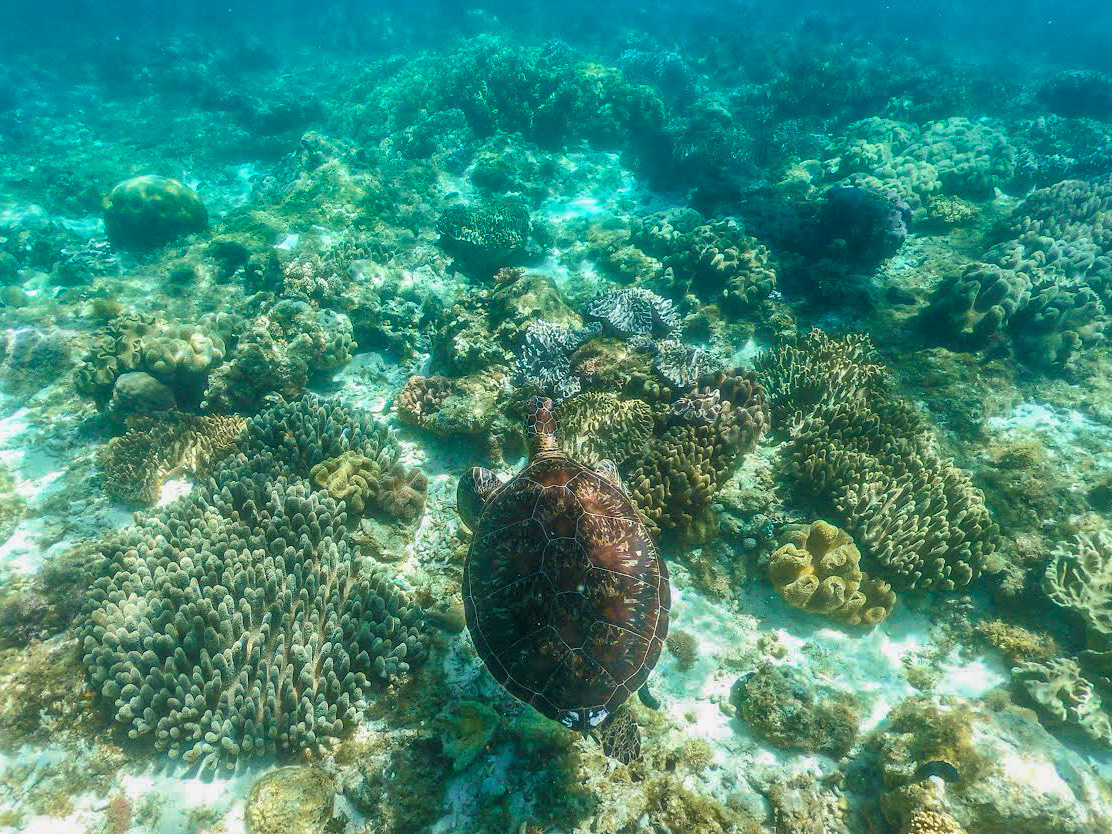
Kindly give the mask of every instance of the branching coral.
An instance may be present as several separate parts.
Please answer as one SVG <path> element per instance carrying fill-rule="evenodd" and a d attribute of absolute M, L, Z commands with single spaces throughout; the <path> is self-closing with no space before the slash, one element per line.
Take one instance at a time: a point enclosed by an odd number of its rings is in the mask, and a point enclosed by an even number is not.
<path fill-rule="evenodd" d="M 787 422 L 789 439 L 785 452 L 797 489 L 817 500 L 824 511 L 833 511 L 867 558 L 870 573 L 902 589 L 927 588 L 950 590 L 967 585 L 993 564 L 998 530 L 968 475 L 934 453 L 917 412 L 890 392 L 882 368 L 872 363 L 872 350 L 867 340 L 851 337 L 840 341 L 812 333 L 799 347 L 783 346 L 758 359 L 758 374 L 770 387 L 773 412 Z"/>
<path fill-rule="evenodd" d="M 874 626 L 888 618 L 896 598 L 889 585 L 881 580 L 869 579 L 860 569 L 860 553 L 848 535 L 844 531 L 819 520 L 812 525 L 790 532 L 784 544 L 772 554 L 769 565 L 769 574 L 774 586 L 791 605 L 811 612 L 824 614 L 852 625 Z"/>
<path fill-rule="evenodd" d="M 129 503 L 150 504 L 157 501 L 166 480 L 179 472 L 187 471 L 202 476 L 217 462 L 232 451 L 247 422 L 238 417 L 198 416 L 169 412 L 150 416 L 135 416 L 128 420 L 126 434 L 109 441 L 101 460 L 107 494 L 115 499 Z"/>
<path fill-rule="evenodd" d="M 652 527 L 672 531 L 692 540 L 707 540 L 716 528 L 710 511 L 713 497 L 735 470 L 744 455 L 754 447 L 767 428 L 770 418 L 764 391 L 752 375 L 724 374 L 689 392 L 685 399 L 692 407 L 679 406 L 674 410 L 664 431 L 629 464 L 626 482 L 629 494 Z"/>
<path fill-rule="evenodd" d="M 386 575 L 362 557 L 348 539 L 346 512 L 325 493 L 313 490 L 306 479 L 314 464 L 352 448 L 370 456 L 392 446 L 392 437 L 365 418 L 333 405 L 309 399 L 269 410 L 252 419 L 234 455 L 192 493 L 105 541 L 106 574 L 91 587 L 80 631 L 90 683 L 132 738 L 150 738 L 158 749 L 206 771 L 257 755 L 312 750 L 344 732 L 373 690 L 371 680 L 402 677 L 425 651 L 418 629 L 422 617 Z"/>
<path fill-rule="evenodd" d="M 605 459 L 621 464 L 642 450 L 649 441 L 653 430 L 653 422 L 651 410 L 647 403 L 637 399 L 623 400 L 613 394 L 589 392 L 577 395 L 561 403 L 559 413 L 559 440 L 562 446 L 572 457 L 589 464 Z"/>

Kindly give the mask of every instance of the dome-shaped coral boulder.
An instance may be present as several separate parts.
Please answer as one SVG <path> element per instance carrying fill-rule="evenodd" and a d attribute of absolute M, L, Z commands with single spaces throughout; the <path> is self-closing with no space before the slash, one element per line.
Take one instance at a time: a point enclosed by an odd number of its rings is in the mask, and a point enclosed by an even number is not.
<path fill-rule="evenodd" d="M 208 224 L 207 210 L 195 191 L 177 180 L 153 175 L 145 175 L 132 178 L 117 184 L 103 200 L 105 230 L 114 246 L 130 249 L 148 249 L 163 245 L 183 235 L 204 230 Z"/>

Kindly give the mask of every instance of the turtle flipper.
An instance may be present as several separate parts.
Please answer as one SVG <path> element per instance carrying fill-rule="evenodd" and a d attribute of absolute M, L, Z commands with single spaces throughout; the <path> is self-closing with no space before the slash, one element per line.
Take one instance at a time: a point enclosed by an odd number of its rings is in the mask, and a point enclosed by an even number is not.
<path fill-rule="evenodd" d="M 500 479 L 490 470 L 480 467 L 473 467 L 470 472 L 459 480 L 457 487 L 457 510 L 464 525 L 470 530 L 474 530 L 478 521 L 487 502 L 501 484 Z"/>
<path fill-rule="evenodd" d="M 620 489 L 623 488 L 620 474 L 616 464 L 611 459 L 604 459 L 597 462 L 593 467 L 594 471 Z"/>
<path fill-rule="evenodd" d="M 659 710 L 661 706 L 660 702 L 650 691 L 646 682 L 637 692 L 639 698 L 644 705 L 654 710 Z"/>

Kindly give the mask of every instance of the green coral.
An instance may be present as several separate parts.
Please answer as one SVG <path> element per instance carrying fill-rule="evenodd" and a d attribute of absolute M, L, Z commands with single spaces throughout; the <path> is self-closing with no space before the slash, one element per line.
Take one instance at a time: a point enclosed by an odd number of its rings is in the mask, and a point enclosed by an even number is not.
<path fill-rule="evenodd" d="M 1033 702 L 1041 714 L 1054 724 L 1069 726 L 1080 731 L 1088 738 L 1106 748 L 1112 748 L 1112 721 L 1092 683 L 1082 676 L 1080 666 L 1072 658 L 1057 658 L 1043 662 L 1030 662 L 1019 665 L 1012 670 L 1015 683 L 1020 692 Z"/>
<path fill-rule="evenodd" d="M 441 216 L 438 226 L 441 236 L 441 245 L 451 254 L 475 270 L 490 272 L 502 267 L 513 265 L 521 256 L 529 242 L 532 228 L 529 211 L 521 200 L 513 198 L 503 198 L 474 206 L 457 205 L 450 208 Z"/>
<path fill-rule="evenodd" d="M 453 701 L 436 718 L 436 725 L 439 730 L 444 753 L 452 762 L 454 771 L 462 771 L 478 758 L 493 737 L 499 725 L 499 716 L 496 711 L 484 703 L 473 701 Z"/>
<path fill-rule="evenodd" d="M 208 224 L 208 216 L 204 204 L 193 190 L 177 180 L 146 174 L 117 184 L 103 200 L 105 231 L 114 245 L 125 248 L 144 249 L 160 246 L 182 235 L 204 230 Z"/>
<path fill-rule="evenodd" d="M 560 403 L 559 418 L 559 441 L 563 449 L 574 458 L 589 464 L 606 459 L 621 464 L 638 454 L 648 442 L 653 432 L 654 424 L 650 407 L 642 400 L 632 399 L 622 400 L 616 394 L 588 392 L 574 396 Z"/>
<path fill-rule="evenodd" d="M 307 477 L 315 464 L 350 448 L 374 457 L 397 444 L 389 433 L 362 415 L 310 398 L 273 408 L 252 419 L 234 455 L 192 493 L 105 541 L 106 574 L 91 587 L 79 631 L 90 685 L 132 738 L 149 738 L 157 748 L 208 771 L 256 755 L 314 750 L 350 726 L 374 691 L 372 680 L 403 677 L 424 654 L 420 615 L 386 574 L 361 555 L 348 536 L 346 512 L 326 494 L 312 489 Z"/>

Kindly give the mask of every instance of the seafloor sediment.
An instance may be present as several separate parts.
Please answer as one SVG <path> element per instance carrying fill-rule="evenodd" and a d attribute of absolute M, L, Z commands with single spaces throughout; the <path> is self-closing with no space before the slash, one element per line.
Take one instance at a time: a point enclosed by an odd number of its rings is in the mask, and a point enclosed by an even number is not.
<path fill-rule="evenodd" d="M 627 31 L 615 41 L 541 39 L 477 14 L 468 33 L 382 37 L 371 57 L 346 48 L 312 55 L 184 37 L 105 57 L 96 43 L 67 45 L 68 65 L 15 55 L 0 62 L 0 832 L 618 832 L 829 834 L 1077 834 L 1112 830 L 1112 355 L 1112 78 L 1093 71 L 1030 66 L 1020 74 L 906 45 L 903 54 L 813 25 L 751 39 Z M 532 393 L 555 398 L 563 449 L 587 463 L 610 458 L 672 573 L 671 634 L 645 694 L 623 708 L 639 736 L 574 735 L 512 698 L 481 664 L 465 626 L 460 584 L 470 536 L 455 512 L 456 481 L 475 464 L 512 472 L 525 462 L 521 403 Z"/>

